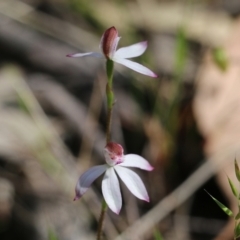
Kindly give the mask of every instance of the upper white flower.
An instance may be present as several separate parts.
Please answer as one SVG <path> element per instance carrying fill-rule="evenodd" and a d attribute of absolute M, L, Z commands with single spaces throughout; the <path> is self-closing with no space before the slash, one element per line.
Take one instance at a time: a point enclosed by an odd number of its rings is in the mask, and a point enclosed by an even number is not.
<path fill-rule="evenodd" d="M 130 46 L 121 48 L 117 50 L 116 50 L 120 37 L 118 36 L 118 32 L 115 27 L 111 27 L 105 31 L 101 39 L 100 46 L 101 51 L 102 49 L 102 53 L 92 52 L 83 53 L 69 54 L 66 56 L 71 57 L 78 57 L 91 56 L 99 58 L 101 58 L 105 56 L 106 58 L 123 65 L 133 70 L 142 74 L 147 75 L 151 77 L 158 77 L 156 74 L 149 69 L 142 65 L 138 63 L 128 60 L 128 58 L 138 57 L 144 53 L 147 47 L 147 43 L 146 41 L 137 43 Z"/>
<path fill-rule="evenodd" d="M 138 198 L 149 202 L 149 197 L 145 187 L 142 181 L 138 175 L 134 172 L 126 167 L 136 167 L 150 172 L 154 168 L 149 164 L 147 160 L 138 155 L 134 154 L 130 154 L 124 155 L 122 146 L 116 143 L 111 142 L 107 144 L 104 150 L 106 164 L 102 165 L 95 166 L 91 168 L 81 175 L 78 181 L 75 189 L 76 195 L 74 199 L 75 200 L 79 199 L 88 189 L 91 185 L 95 179 L 105 172 L 105 174 L 102 183 L 102 192 L 105 200 L 110 209 L 117 214 L 120 212 L 122 205 L 122 200 L 119 183 L 117 175 L 118 175 L 132 193 Z"/>

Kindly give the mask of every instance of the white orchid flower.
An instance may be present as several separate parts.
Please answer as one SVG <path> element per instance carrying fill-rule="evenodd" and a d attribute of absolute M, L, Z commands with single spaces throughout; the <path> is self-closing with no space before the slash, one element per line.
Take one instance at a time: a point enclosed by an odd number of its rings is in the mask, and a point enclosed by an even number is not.
<path fill-rule="evenodd" d="M 148 171 L 152 171 L 153 167 L 149 164 L 147 160 L 140 156 L 135 154 L 130 154 L 124 155 L 122 146 L 116 143 L 111 142 L 107 144 L 104 150 L 106 164 L 102 165 L 95 166 L 91 168 L 81 175 L 78 181 L 75 189 L 76 195 L 74 199 L 75 200 L 79 199 L 89 188 L 95 179 L 97 178 L 105 172 L 102 183 L 102 190 L 103 196 L 107 204 L 111 210 L 117 214 L 120 212 L 122 205 L 122 200 L 118 178 L 118 177 L 122 180 L 133 195 L 142 200 L 149 202 L 149 197 L 145 187 L 142 181 L 138 175 L 134 172 L 126 167 L 136 167 Z"/>
<path fill-rule="evenodd" d="M 66 56 L 71 57 L 81 57 L 90 56 L 100 58 L 106 58 L 123 65 L 135 71 L 140 73 L 154 78 L 158 77 L 154 72 L 142 65 L 138 63 L 137 63 L 127 59 L 129 58 L 138 57 L 144 53 L 147 47 L 147 43 L 146 41 L 137 43 L 130 46 L 121 48 L 117 50 L 116 50 L 120 37 L 118 36 L 118 32 L 115 27 L 111 27 L 105 31 L 101 39 L 100 46 L 101 51 L 102 49 L 102 53 L 92 52 L 83 53 L 69 54 Z"/>

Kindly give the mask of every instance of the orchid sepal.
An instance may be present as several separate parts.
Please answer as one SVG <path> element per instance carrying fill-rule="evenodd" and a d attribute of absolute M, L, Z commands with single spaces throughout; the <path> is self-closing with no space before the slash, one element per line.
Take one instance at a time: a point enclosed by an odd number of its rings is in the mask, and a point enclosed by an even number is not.
<path fill-rule="evenodd" d="M 95 166 L 89 169 L 84 173 L 81 175 L 79 179 L 75 188 L 76 196 L 75 194 L 74 201 L 75 201 L 83 196 L 83 195 L 89 188 L 95 179 L 97 178 L 105 172 L 107 168 L 107 164 L 103 164 L 105 165 L 101 165 Z"/>

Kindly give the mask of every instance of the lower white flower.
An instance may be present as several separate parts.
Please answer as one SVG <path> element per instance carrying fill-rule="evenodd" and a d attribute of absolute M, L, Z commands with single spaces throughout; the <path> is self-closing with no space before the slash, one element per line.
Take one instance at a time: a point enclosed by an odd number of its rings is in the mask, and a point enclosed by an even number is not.
<path fill-rule="evenodd" d="M 91 168 L 81 175 L 78 181 L 75 189 L 76 193 L 74 200 L 79 199 L 88 189 L 96 178 L 97 178 L 105 172 L 105 174 L 102 183 L 102 192 L 105 200 L 110 209 L 117 214 L 120 212 L 122 205 L 122 199 L 121 195 L 119 182 L 117 176 L 118 175 L 132 193 L 134 195 L 138 198 L 145 201 L 149 202 L 149 197 L 145 187 L 142 181 L 138 175 L 134 172 L 126 167 L 136 167 L 148 171 L 152 171 L 153 167 L 149 164 L 147 160 L 140 156 L 135 154 L 130 154 L 124 155 L 122 145 L 115 143 L 111 142 L 107 144 L 104 150 L 106 164 L 102 165 L 95 166 Z"/>

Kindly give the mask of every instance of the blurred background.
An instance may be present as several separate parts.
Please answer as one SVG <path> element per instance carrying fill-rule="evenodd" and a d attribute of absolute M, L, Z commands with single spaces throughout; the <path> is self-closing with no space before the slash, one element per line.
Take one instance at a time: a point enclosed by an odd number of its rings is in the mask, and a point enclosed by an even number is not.
<path fill-rule="evenodd" d="M 116 26 L 121 37 L 119 47 L 147 40 L 148 48 L 142 56 L 134 60 L 148 67 L 160 76 L 156 79 L 146 77 L 119 65 L 115 65 L 114 86 L 116 98 L 113 115 L 112 139 L 122 144 L 126 153 L 133 153 L 144 156 L 156 169 L 149 173 L 136 171 L 143 179 L 150 196 L 150 203 L 139 201 L 129 193 L 128 189 L 121 183 L 124 204 L 119 216 L 109 211 L 105 223 L 103 239 L 112 240 L 122 233 L 122 239 L 208 240 L 213 239 L 233 239 L 233 224 L 203 189 L 234 210 L 238 207 L 228 185 L 227 175 L 235 182 L 233 161 L 240 149 L 240 44 L 240 0 L 112 0 L 0 0 L 0 240 L 38 240 L 43 239 L 56 240 L 95 239 L 102 198 L 100 177 L 80 201 L 73 202 L 75 184 L 79 176 L 90 167 L 104 162 L 102 151 L 105 145 L 106 108 L 105 95 L 106 76 L 104 60 L 88 58 L 69 59 L 65 57 L 68 53 L 98 51 L 101 34 L 109 27 Z"/>

